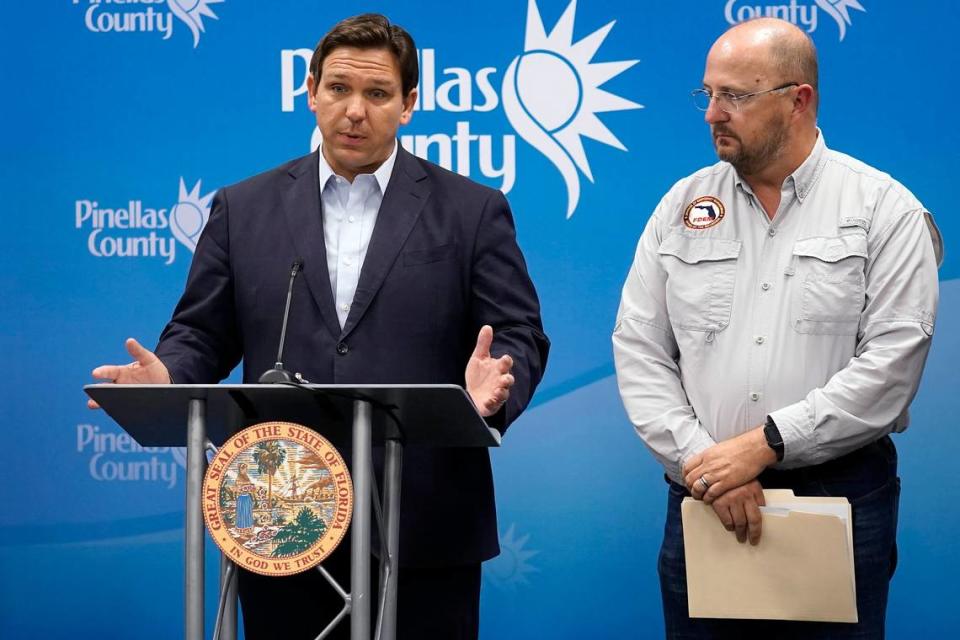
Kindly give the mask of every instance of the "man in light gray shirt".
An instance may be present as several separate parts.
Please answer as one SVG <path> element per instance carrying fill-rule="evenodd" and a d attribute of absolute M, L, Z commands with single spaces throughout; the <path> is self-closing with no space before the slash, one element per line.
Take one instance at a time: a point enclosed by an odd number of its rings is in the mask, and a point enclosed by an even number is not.
<path fill-rule="evenodd" d="M 760 18 L 731 28 L 710 48 L 701 89 L 694 92 L 694 102 L 705 114 L 720 162 L 680 181 L 661 199 L 642 236 L 624 287 L 613 340 L 618 380 L 626 410 L 642 440 L 663 465 L 670 485 L 667 522 L 659 566 L 667 637 L 741 638 L 757 632 L 772 637 L 882 637 L 889 581 L 896 564 L 896 518 L 899 493 L 895 450 L 888 434 L 907 428 L 907 409 L 917 389 L 932 336 L 938 297 L 937 260 L 940 238 L 929 214 L 910 192 L 886 174 L 828 148 L 816 123 L 818 96 L 816 51 L 808 36 L 789 22 Z M 843 495 L 852 501 L 859 624 L 846 624 L 689 619 L 679 503 L 687 494 L 712 505 L 722 523 L 742 542 L 759 542 L 764 488 L 791 488 L 799 495 Z"/>

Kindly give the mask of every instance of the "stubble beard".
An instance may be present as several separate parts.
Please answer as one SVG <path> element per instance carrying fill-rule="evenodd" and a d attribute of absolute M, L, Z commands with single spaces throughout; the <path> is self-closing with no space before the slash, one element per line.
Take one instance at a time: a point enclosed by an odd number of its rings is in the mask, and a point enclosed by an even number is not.
<path fill-rule="evenodd" d="M 719 160 L 730 163 L 740 175 L 754 175 L 775 161 L 782 153 L 787 143 L 789 131 L 785 117 L 771 119 L 766 128 L 767 135 L 753 146 L 749 147 L 744 144 L 741 138 L 725 128 L 715 129 L 713 134 L 722 133 L 736 140 L 738 145 L 731 148 L 721 148 L 714 143 Z"/>

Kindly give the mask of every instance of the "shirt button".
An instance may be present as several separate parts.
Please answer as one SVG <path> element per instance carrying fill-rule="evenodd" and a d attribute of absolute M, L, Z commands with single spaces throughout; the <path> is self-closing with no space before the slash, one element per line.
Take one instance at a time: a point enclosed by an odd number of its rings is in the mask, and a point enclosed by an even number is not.
<path fill-rule="evenodd" d="M 767 282 L 765 282 L 761 284 L 761 289 L 765 291 L 769 290 L 771 288 L 771 284 Z"/>
<path fill-rule="evenodd" d="M 348 221 L 351 223 L 353 223 L 355 221 L 355 217 L 351 215 L 351 216 L 348 217 Z"/>
<path fill-rule="evenodd" d="M 768 234 L 771 238 L 772 237 L 776 235 L 776 229 L 772 227 L 771 226 L 768 230 Z"/>
<path fill-rule="evenodd" d="M 346 355 L 349 350 L 348 344 L 340 342 L 336 347 L 336 352 L 341 355 Z"/>
<path fill-rule="evenodd" d="M 758 401 L 760 397 L 759 393 L 754 392 L 750 394 L 750 399 L 753 401 Z"/>
<path fill-rule="evenodd" d="M 346 311 L 348 311 L 350 308 L 350 304 L 346 303 L 345 303 L 341 305 L 341 310 Z"/>
<path fill-rule="evenodd" d="M 344 259 L 344 263 L 347 267 L 348 266 L 352 265 L 352 260 L 348 258 L 346 258 Z"/>
<path fill-rule="evenodd" d="M 759 336 L 755 338 L 755 340 L 756 344 L 761 345 L 763 344 L 765 340 L 763 336 Z"/>

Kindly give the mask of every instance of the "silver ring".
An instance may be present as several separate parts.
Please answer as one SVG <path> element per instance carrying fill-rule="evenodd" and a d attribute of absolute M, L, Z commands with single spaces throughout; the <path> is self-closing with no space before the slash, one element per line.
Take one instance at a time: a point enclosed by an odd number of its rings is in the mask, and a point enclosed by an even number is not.
<path fill-rule="evenodd" d="M 708 483 L 703 475 L 702 474 L 698 480 L 698 481 L 703 487 L 705 491 L 709 490 L 710 484 Z"/>

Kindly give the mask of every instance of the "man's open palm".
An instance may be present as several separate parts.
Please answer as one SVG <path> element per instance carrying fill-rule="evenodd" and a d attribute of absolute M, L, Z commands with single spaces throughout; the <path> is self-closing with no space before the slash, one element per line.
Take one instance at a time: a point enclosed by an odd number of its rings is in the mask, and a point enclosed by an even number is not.
<path fill-rule="evenodd" d="M 481 416 L 488 417 L 500 410 L 507 400 L 514 382 L 511 372 L 514 362 L 508 354 L 497 358 L 492 357 L 490 351 L 493 338 L 493 329 L 488 325 L 484 325 L 479 332 L 476 346 L 467 364 L 465 375 L 466 387 Z"/>
<path fill-rule="evenodd" d="M 170 378 L 168 370 L 159 358 L 132 338 L 128 338 L 125 343 L 128 352 L 135 361 L 125 365 L 101 365 L 94 369 L 92 373 L 93 377 L 106 382 L 114 382 L 120 384 L 170 384 Z M 87 402 L 89 408 L 98 409 L 99 405 L 90 398 Z"/>

